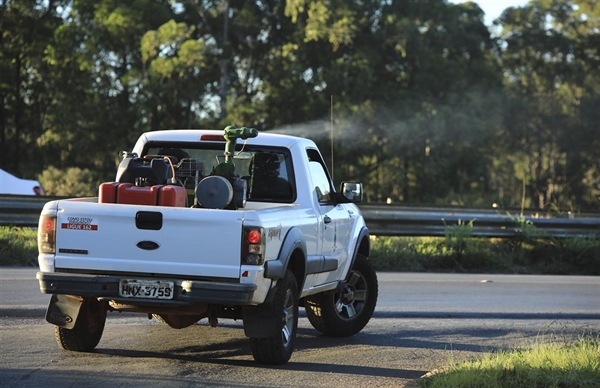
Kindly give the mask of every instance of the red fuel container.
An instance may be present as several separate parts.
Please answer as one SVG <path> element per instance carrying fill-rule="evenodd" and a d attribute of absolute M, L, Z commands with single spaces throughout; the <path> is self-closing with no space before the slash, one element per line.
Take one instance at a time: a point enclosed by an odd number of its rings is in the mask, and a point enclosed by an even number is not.
<path fill-rule="evenodd" d="M 161 187 L 163 188 L 158 192 L 158 200 L 157 204 L 160 206 L 185 207 L 187 200 L 187 191 L 183 186 L 170 185 Z"/>
<path fill-rule="evenodd" d="M 99 203 L 109 203 L 130 204 L 158 206 L 185 207 L 187 199 L 187 192 L 185 188 L 181 186 L 171 185 L 165 186 L 159 185 L 140 187 L 134 185 L 130 183 L 106 182 L 100 185 L 99 190 Z"/>
<path fill-rule="evenodd" d="M 120 183 L 116 182 L 104 182 L 99 187 L 99 198 L 98 203 L 117 203 L 117 189 Z"/>
<path fill-rule="evenodd" d="M 130 204 L 147 205 L 156 206 L 158 202 L 157 199 L 159 192 L 163 186 L 159 185 L 139 187 L 134 185 L 125 183 L 120 185 L 117 190 L 117 203 L 122 204 Z"/>

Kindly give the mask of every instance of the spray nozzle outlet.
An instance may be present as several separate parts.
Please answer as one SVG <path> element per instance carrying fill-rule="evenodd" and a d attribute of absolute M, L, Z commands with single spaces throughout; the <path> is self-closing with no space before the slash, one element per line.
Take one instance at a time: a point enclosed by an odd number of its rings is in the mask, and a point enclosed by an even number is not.
<path fill-rule="evenodd" d="M 233 126 L 229 126 L 224 129 L 224 137 L 227 142 L 234 141 L 239 138 L 242 139 L 254 138 L 258 135 L 258 131 L 254 128 L 245 127 L 237 128 Z"/>

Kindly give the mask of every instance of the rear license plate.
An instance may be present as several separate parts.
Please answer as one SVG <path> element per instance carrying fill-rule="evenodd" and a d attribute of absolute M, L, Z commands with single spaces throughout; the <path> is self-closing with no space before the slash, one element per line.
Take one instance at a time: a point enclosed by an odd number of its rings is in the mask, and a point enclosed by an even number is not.
<path fill-rule="evenodd" d="M 119 293 L 121 297 L 136 298 L 163 299 L 172 299 L 174 292 L 174 283 L 169 281 L 125 279 L 120 281 Z"/>

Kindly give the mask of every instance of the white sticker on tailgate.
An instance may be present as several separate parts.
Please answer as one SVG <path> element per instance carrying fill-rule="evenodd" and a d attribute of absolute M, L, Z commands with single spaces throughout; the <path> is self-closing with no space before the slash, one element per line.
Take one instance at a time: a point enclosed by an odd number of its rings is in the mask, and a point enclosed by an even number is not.
<path fill-rule="evenodd" d="M 67 223 L 61 223 L 61 228 L 64 229 L 76 230 L 97 231 L 98 229 L 98 225 L 94 224 L 94 220 L 92 218 L 82 217 L 67 217 Z"/>

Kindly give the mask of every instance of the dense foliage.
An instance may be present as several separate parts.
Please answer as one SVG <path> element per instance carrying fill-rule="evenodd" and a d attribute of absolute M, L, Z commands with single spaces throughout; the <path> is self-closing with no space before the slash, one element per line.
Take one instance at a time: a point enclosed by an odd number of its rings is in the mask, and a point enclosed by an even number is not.
<path fill-rule="evenodd" d="M 40 179 L 49 194 L 80 194 L 84 186 L 92 195 L 98 181 L 113 179 L 119 150 L 130 149 L 140 132 L 171 128 L 221 128 L 230 124 L 308 136 L 320 143 L 328 161 L 335 158 L 334 180 L 359 179 L 366 185 L 367 201 L 454 204 L 575 210 L 598 209 L 600 191 L 600 6 L 595 0 L 532 0 L 523 8 L 507 8 L 490 29 L 484 25 L 482 10 L 474 3 L 451 4 L 444 0 L 202 0 L 198 1 L 140 0 L 0 0 L 0 167 L 24 178 Z"/>
<path fill-rule="evenodd" d="M 371 237 L 372 248 L 370 258 L 375 268 L 379 271 L 474 273 L 533 274 L 574 275 L 600 275 L 600 240 L 592 238 L 568 238 L 564 239 L 544 238 L 490 239 L 451 234 L 445 238 L 439 237 Z"/>

